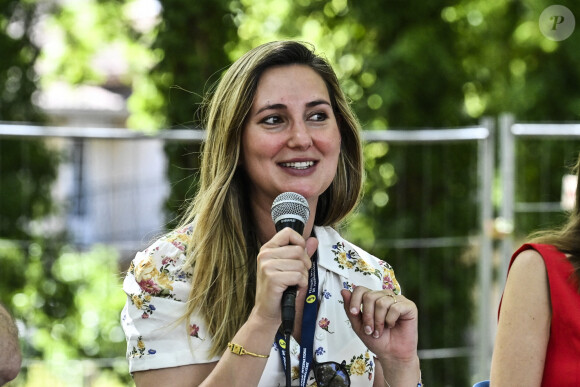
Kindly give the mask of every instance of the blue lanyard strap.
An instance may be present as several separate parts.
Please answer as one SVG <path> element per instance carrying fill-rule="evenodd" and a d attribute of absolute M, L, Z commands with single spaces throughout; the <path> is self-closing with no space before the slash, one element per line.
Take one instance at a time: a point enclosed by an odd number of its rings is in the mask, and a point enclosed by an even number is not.
<path fill-rule="evenodd" d="M 304 304 L 302 323 L 302 334 L 301 339 L 299 364 L 300 376 L 300 386 L 305 387 L 310 371 L 313 358 L 313 346 L 318 308 L 318 281 L 317 258 L 317 252 L 312 256 L 312 265 L 309 271 L 308 289 Z M 286 371 L 286 361 L 291 359 L 286 359 L 285 347 L 291 343 L 286 343 L 284 336 L 278 331 L 276 335 L 275 344 L 278 350 L 284 370 Z"/>

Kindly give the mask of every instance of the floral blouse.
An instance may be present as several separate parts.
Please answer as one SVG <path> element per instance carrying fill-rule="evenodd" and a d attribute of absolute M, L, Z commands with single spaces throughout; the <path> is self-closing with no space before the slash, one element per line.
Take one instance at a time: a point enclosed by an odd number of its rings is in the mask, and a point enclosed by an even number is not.
<path fill-rule="evenodd" d="M 130 372 L 219 361 L 219 356 L 210 358 L 211 336 L 207 333 L 202 315 L 195 313 L 187 321 L 180 319 L 184 314 L 191 285 L 191 272 L 182 269 L 185 259 L 186 245 L 193 229 L 188 227 L 174 231 L 159 239 L 144 251 L 138 253 L 131 264 L 122 286 L 127 295 L 127 302 L 121 314 L 121 321 L 127 340 L 127 354 Z M 400 288 L 391 266 L 345 240 L 331 227 L 315 227 L 315 234 L 319 241 L 318 251 L 319 305 L 314 341 L 314 358 L 319 363 L 333 361 L 340 363 L 344 360 L 354 386 L 373 386 L 375 365 L 374 356 L 353 331 L 344 309 L 340 291 L 362 285 L 371 289 L 392 289 L 396 294 L 400 294 Z M 270 355 L 260 381 L 260 386 L 284 386 L 286 380 L 277 347 L 273 343 Z M 293 372 L 293 384 L 299 385 L 299 343 L 291 339 L 291 361 Z M 312 372 L 308 381 L 308 386 L 316 386 Z"/>

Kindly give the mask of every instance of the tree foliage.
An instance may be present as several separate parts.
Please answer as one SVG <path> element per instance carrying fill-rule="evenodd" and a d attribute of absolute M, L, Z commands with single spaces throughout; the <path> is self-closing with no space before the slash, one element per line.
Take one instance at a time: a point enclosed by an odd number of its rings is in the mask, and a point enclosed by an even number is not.
<path fill-rule="evenodd" d="M 0 142 L 0 289 L 0 302 L 5 305 L 18 322 L 25 360 L 39 358 L 52 361 L 83 357 L 113 357 L 124 350 L 124 338 L 118 323 L 118 316 L 124 297 L 103 297 L 109 292 L 118 293 L 117 256 L 114 252 L 96 249 L 91 253 L 80 254 L 67 250 L 64 236 L 40 226 L 42 220 L 58 211 L 52 199 L 52 185 L 56 177 L 60 155 L 43 141 L 26 138 L 2 138 Z M 0 121 L 8 122 L 45 123 L 45 117 L 33 103 L 40 81 L 36 68 L 40 56 L 38 24 L 48 10 L 45 3 L 34 1 L 4 1 L 0 5 Z M 32 369 L 24 369 L 15 384 L 22 385 L 27 381 L 32 385 L 40 381 L 31 376 Z"/>
<path fill-rule="evenodd" d="M 204 94 L 214 81 L 218 80 L 221 71 L 229 62 L 224 47 L 228 44 L 235 44 L 236 38 L 233 22 L 229 9 L 229 0 L 202 0 L 193 2 L 185 0 L 162 0 L 161 4 L 163 8 L 163 16 L 153 48 L 163 52 L 162 58 L 152 70 L 152 75 L 158 95 L 164 95 L 158 109 L 151 113 L 162 117 L 167 127 L 172 128 L 194 127 L 198 128 L 202 125 L 197 114 L 202 104 Z M 165 149 L 169 164 L 168 175 L 172 188 L 167 204 L 168 219 L 170 224 L 174 224 L 175 218 L 186 201 L 195 194 L 196 172 L 199 166 L 199 144 L 166 144 Z M 136 95 L 132 98 L 141 98 L 145 96 Z"/>
<path fill-rule="evenodd" d="M 30 221 L 46 215 L 52 210 L 49 192 L 51 183 L 55 176 L 56 157 L 40 141 L 24 141 L 13 139 L 5 139 L 0 142 L 0 215 L 0 235 L 5 238 L 22 238 L 29 233 L 27 229 Z M 0 121 L 13 121 L 36 122 L 42 121 L 42 114 L 32 105 L 31 98 L 37 88 L 38 77 L 33 67 L 40 51 L 31 41 L 33 25 L 36 20 L 36 7 L 34 2 L 23 2 L 2 0 L 0 4 L 0 49 L 2 53 L 0 61 Z M 23 158 L 27 163 L 22 163 Z"/>

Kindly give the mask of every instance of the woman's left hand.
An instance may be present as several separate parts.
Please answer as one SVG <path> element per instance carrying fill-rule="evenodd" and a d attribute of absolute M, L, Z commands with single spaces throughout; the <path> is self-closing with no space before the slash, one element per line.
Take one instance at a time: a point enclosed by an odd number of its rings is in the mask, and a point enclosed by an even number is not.
<path fill-rule="evenodd" d="M 346 289 L 341 291 L 344 302 L 345 311 L 355 332 L 367 347 L 380 359 L 388 359 L 400 362 L 413 361 L 417 356 L 418 332 L 418 311 L 415 304 L 401 295 L 397 295 L 391 290 L 373 291 L 362 286 L 357 286 L 352 293 Z"/>

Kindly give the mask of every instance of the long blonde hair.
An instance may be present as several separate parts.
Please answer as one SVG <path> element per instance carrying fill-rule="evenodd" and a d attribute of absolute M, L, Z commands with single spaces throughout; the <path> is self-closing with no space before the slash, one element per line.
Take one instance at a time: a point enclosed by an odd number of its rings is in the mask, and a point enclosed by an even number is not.
<path fill-rule="evenodd" d="M 261 74 L 270 67 L 294 64 L 307 65 L 319 74 L 326 84 L 342 138 L 340 155 L 336 176 L 328 189 L 320 196 L 315 216 L 315 225 L 330 226 L 338 224 L 355 208 L 360 198 L 363 176 L 363 166 L 359 124 L 342 91 L 335 73 L 327 61 L 314 53 L 313 49 L 304 43 L 292 41 L 280 41 L 265 44 L 250 50 L 232 65 L 223 76 L 208 101 L 206 119 L 207 138 L 203 146 L 199 190 L 186 212 L 180 228 L 193 222 L 195 226 L 188 247 L 186 264 L 193 269 L 192 287 L 187 308 L 187 317 L 195 311 L 201 312 L 212 339 L 211 357 L 217 355 L 225 349 L 227 344 L 247 319 L 254 304 L 256 281 L 256 257 L 259 250 L 259 243 L 255 234 L 250 212 L 245 171 L 237 166 L 240 158 L 242 133 L 246 118 L 251 108 Z"/>

